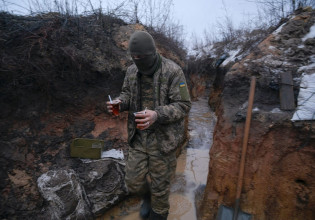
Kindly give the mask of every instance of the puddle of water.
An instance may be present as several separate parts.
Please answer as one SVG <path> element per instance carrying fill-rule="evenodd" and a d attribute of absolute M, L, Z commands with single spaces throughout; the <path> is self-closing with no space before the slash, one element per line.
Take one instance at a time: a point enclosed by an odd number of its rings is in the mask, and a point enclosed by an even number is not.
<path fill-rule="evenodd" d="M 141 202 L 140 198 L 130 197 L 121 202 L 117 205 L 113 207 L 109 210 L 103 215 L 100 217 L 96 219 L 98 220 L 136 220 L 140 219 L 139 214 L 139 213 Z"/>
<path fill-rule="evenodd" d="M 192 209 L 192 204 L 190 200 L 185 196 L 180 194 L 171 194 L 170 199 L 171 208 L 170 209 L 170 213 L 168 217 L 168 219 L 178 220 L 183 219 L 194 219 L 195 214 L 189 211 Z"/>
<path fill-rule="evenodd" d="M 187 148 L 183 150 L 177 161 L 176 175 L 172 182 L 170 198 L 170 208 L 168 220 L 196 220 L 195 195 L 195 190 L 201 185 L 205 185 L 207 180 L 209 159 L 209 150 L 212 144 L 213 131 L 216 119 L 213 112 L 211 112 L 206 99 L 200 99 L 199 101 L 193 102 L 189 117 L 189 123 L 188 127 L 190 138 Z M 139 220 L 140 198 L 128 198 L 110 210 L 98 219 L 123 220 Z"/>
<path fill-rule="evenodd" d="M 196 189 L 201 185 L 205 185 L 207 180 L 209 159 L 209 151 L 212 144 L 213 131 L 216 120 L 213 112 L 211 112 L 206 99 L 201 99 L 198 101 L 193 103 L 189 116 L 189 123 L 188 127 L 190 138 L 187 148 L 183 150 L 177 161 L 177 166 L 175 180 L 171 189 L 170 202 L 171 206 L 168 220 L 196 220 L 195 193 Z M 180 199 L 172 200 L 173 197 L 177 198 L 179 194 Z M 179 185 L 183 186 L 180 188 L 177 186 Z"/>
<path fill-rule="evenodd" d="M 209 149 L 201 149 L 186 148 L 179 157 L 177 161 L 177 165 L 176 174 L 174 182 L 171 187 L 170 204 L 171 204 L 169 217 L 167 218 L 170 220 L 196 220 L 195 195 L 195 191 L 201 184 L 206 184 L 208 171 L 209 156 Z"/>

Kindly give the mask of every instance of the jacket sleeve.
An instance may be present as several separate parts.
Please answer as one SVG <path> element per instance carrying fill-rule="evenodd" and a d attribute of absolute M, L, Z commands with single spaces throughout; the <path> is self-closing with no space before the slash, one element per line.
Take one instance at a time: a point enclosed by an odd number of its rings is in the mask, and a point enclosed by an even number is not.
<path fill-rule="evenodd" d="M 164 124 L 172 123 L 185 117 L 188 113 L 191 107 L 191 102 L 189 92 L 187 86 L 186 80 L 183 71 L 179 68 L 173 72 L 169 79 L 169 88 L 167 96 L 168 96 L 169 104 L 162 106 L 158 106 L 155 110 L 157 113 L 158 118 L 157 119 L 157 123 Z"/>
<path fill-rule="evenodd" d="M 119 97 L 116 98 L 119 99 L 122 101 L 120 105 L 120 109 L 121 113 L 123 111 L 129 110 L 130 102 L 130 88 L 129 84 L 128 69 L 125 78 L 123 84 L 121 93 L 120 93 Z"/>

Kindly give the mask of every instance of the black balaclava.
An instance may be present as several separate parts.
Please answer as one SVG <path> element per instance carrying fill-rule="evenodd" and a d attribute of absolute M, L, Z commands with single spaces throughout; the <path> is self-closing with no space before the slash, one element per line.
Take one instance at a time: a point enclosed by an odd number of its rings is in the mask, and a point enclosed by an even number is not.
<path fill-rule="evenodd" d="M 160 57 L 157 53 L 156 50 L 155 43 L 152 37 L 149 33 L 142 31 L 137 31 L 131 35 L 129 43 L 129 52 L 131 56 L 133 55 L 137 55 L 144 56 L 144 58 L 138 59 L 133 59 L 134 62 L 138 69 L 140 73 L 147 75 L 151 75 L 158 69 L 160 62 Z"/>

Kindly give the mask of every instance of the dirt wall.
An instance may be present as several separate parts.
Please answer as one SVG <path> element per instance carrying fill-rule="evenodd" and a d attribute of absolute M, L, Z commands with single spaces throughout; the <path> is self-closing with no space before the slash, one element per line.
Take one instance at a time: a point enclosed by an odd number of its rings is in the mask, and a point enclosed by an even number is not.
<path fill-rule="evenodd" d="M 215 219 L 220 205 L 225 205 L 233 207 L 235 203 L 236 189 L 247 107 L 248 103 L 249 83 L 251 77 L 255 75 L 257 79 L 245 167 L 243 186 L 241 194 L 240 205 L 242 210 L 252 214 L 253 219 L 315 219 L 313 208 L 315 204 L 315 165 L 314 161 L 315 155 L 315 121 L 302 121 L 296 122 L 290 121 L 295 110 L 282 110 L 280 104 L 281 72 L 290 73 L 293 79 L 292 89 L 296 105 L 302 73 L 309 74 L 315 71 L 311 66 L 312 62 L 311 54 L 314 54 L 315 45 L 312 38 L 305 40 L 301 39 L 308 33 L 315 22 L 314 10 L 307 9 L 288 18 L 286 22 L 257 46 L 248 56 L 233 65 L 225 77 L 222 94 L 212 93 L 210 98 L 216 98 L 216 102 L 210 101 L 215 107 L 218 120 L 215 128 L 213 145 L 210 151 L 210 159 L 208 180 L 200 213 L 200 219 Z M 301 71 L 303 66 L 309 66 L 308 71 Z"/>

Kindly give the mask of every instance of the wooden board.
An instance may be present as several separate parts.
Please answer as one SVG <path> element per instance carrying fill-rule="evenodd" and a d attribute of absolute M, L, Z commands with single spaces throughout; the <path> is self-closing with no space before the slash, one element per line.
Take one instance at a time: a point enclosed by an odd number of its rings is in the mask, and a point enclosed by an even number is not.
<path fill-rule="evenodd" d="M 280 75 L 281 79 L 280 88 L 280 106 L 281 110 L 294 110 L 295 108 L 295 104 L 293 86 L 293 82 L 291 73 L 286 72 L 282 72 Z"/>

